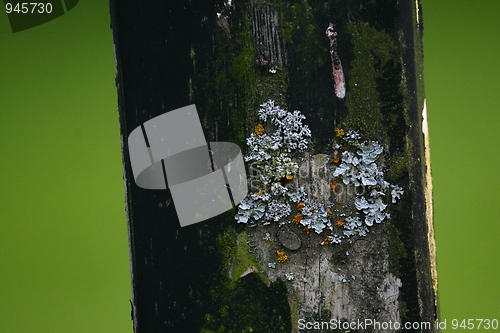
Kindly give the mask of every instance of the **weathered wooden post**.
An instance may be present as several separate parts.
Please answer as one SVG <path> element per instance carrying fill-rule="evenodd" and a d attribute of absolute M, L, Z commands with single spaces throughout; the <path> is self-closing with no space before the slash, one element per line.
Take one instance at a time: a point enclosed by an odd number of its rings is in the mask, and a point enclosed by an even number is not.
<path fill-rule="evenodd" d="M 209 1 L 151 1 L 140 3 L 122 0 L 111 0 L 111 13 L 116 55 L 117 78 L 133 287 L 132 314 L 135 332 L 268 332 L 347 331 L 340 323 L 360 321 L 366 326 L 349 328 L 353 331 L 387 332 L 406 324 L 423 323 L 416 331 L 431 332 L 437 315 L 437 289 L 432 222 L 432 193 L 426 127 L 422 67 L 422 22 L 419 2 L 410 0 L 288 1 L 273 0 Z M 248 196 L 236 207 L 216 217 L 182 228 L 169 189 L 145 189 L 136 185 L 130 153 L 129 135 L 152 118 L 195 103 L 207 142 L 234 142 L 242 148 L 247 166 Z M 164 162 L 158 164 L 157 175 L 165 187 L 168 177 Z"/>

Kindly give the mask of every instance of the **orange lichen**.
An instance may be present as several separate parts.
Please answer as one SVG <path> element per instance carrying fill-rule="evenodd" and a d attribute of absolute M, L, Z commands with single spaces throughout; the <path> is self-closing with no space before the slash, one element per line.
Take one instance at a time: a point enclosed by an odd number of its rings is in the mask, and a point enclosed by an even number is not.
<path fill-rule="evenodd" d="M 335 226 L 338 227 L 343 227 L 345 224 L 345 222 L 341 220 L 337 220 L 339 221 L 336 221 Z"/>
<path fill-rule="evenodd" d="M 284 251 L 279 250 L 276 252 L 278 256 L 278 262 L 282 262 L 281 263 L 285 262 L 289 259 L 287 255 L 286 255 Z"/>
<path fill-rule="evenodd" d="M 332 211 L 329 210 L 327 213 L 327 217 L 330 218 L 332 215 L 333 214 Z"/>
<path fill-rule="evenodd" d="M 330 184 L 330 186 L 331 190 L 335 190 L 335 189 L 339 182 L 336 180 L 334 181 Z"/>
<path fill-rule="evenodd" d="M 311 229 L 306 226 L 305 226 L 303 230 L 307 233 L 305 234 L 309 234 Z"/>
<path fill-rule="evenodd" d="M 335 129 L 336 137 L 341 138 L 345 135 L 345 131 L 342 129 Z"/>
<path fill-rule="evenodd" d="M 340 160 L 338 156 L 334 156 L 332 160 L 332 161 L 334 164 L 338 164 Z"/>
<path fill-rule="evenodd" d="M 286 177 L 287 180 L 292 180 L 293 178 L 293 176 L 289 174 L 287 174 Z"/>
<path fill-rule="evenodd" d="M 260 135 L 264 134 L 264 128 L 262 124 L 257 124 L 259 125 L 256 125 L 254 129 L 254 133 L 256 136 L 260 136 Z"/>
<path fill-rule="evenodd" d="M 331 243 L 332 239 L 330 237 L 326 237 L 326 238 L 318 243 L 321 245 L 327 245 Z"/>
<path fill-rule="evenodd" d="M 265 192 L 265 190 L 264 189 L 260 189 L 257 194 L 260 196 L 262 196 Z"/>
<path fill-rule="evenodd" d="M 297 209 L 298 211 L 302 211 L 302 210 L 304 206 L 304 201 L 303 203 L 302 201 L 297 204 Z"/>
<path fill-rule="evenodd" d="M 299 214 L 298 214 L 294 216 L 292 220 L 293 223 L 298 224 L 300 223 L 303 218 L 303 216 Z"/>

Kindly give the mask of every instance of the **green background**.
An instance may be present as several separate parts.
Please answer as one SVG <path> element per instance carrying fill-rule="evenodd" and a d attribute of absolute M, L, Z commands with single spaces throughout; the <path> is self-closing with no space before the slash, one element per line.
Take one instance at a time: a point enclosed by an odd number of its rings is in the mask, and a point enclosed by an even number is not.
<path fill-rule="evenodd" d="M 0 332 L 132 332 L 129 300 L 131 296 L 127 231 L 124 201 L 116 91 L 114 81 L 113 47 L 107 1 L 81 1 L 74 9 L 61 17 L 40 26 L 13 35 L 5 13 L 0 14 Z M 452 319 L 485 318 L 500 318 L 499 255 L 499 178 L 498 127 L 499 121 L 500 39 L 499 35 L 500 1 L 424 0 L 423 4 L 424 16 L 425 78 L 434 183 L 435 215 L 441 320 L 446 318 L 449 332 Z"/>

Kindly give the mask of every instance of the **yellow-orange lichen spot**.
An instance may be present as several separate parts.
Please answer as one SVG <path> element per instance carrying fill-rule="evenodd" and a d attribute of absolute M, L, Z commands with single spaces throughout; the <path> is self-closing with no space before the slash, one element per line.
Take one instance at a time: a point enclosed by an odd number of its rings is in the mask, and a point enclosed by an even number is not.
<path fill-rule="evenodd" d="M 254 133 L 256 136 L 260 136 L 260 135 L 264 134 L 264 128 L 262 124 L 257 124 L 259 125 L 256 125 L 254 129 Z"/>
<path fill-rule="evenodd" d="M 324 240 L 319 242 L 320 245 L 327 245 L 331 243 L 331 239 L 328 237 L 327 236 Z"/>
<path fill-rule="evenodd" d="M 345 222 L 341 220 L 337 220 L 339 221 L 336 221 L 335 226 L 338 227 L 343 227 L 345 223 Z"/>
<path fill-rule="evenodd" d="M 298 211 L 302 211 L 302 210 L 304 206 L 304 201 L 303 203 L 302 201 L 297 204 L 297 209 Z"/>
<path fill-rule="evenodd" d="M 329 210 L 327 213 L 327 217 L 330 218 L 332 215 L 333 214 L 332 211 Z"/>
<path fill-rule="evenodd" d="M 338 185 L 338 181 L 336 180 L 334 181 L 330 184 L 330 186 L 331 190 L 335 190 L 336 186 Z"/>
<path fill-rule="evenodd" d="M 299 214 L 298 214 L 294 216 L 292 220 L 293 223 L 298 224 L 300 223 L 303 218 L 303 216 Z"/>
<path fill-rule="evenodd" d="M 278 259 L 277 260 L 282 263 L 287 261 L 289 259 L 287 255 L 286 255 L 284 251 L 279 250 L 276 252 L 278 256 Z"/>
<path fill-rule="evenodd" d="M 341 138 L 345 135 L 345 131 L 342 129 L 335 129 L 336 137 Z"/>
<path fill-rule="evenodd" d="M 340 160 L 338 156 L 334 156 L 332 160 L 332 161 L 334 164 L 338 164 Z"/>
<path fill-rule="evenodd" d="M 260 196 L 262 196 L 265 192 L 265 190 L 264 189 L 260 189 L 257 194 Z"/>
<path fill-rule="evenodd" d="M 287 174 L 286 177 L 287 180 L 292 180 L 293 178 L 294 177 L 290 174 Z"/>

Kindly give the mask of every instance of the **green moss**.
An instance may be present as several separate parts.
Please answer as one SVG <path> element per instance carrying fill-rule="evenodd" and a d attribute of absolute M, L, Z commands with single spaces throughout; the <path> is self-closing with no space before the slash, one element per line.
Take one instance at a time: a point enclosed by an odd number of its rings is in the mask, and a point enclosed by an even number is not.
<path fill-rule="evenodd" d="M 389 160 L 386 165 L 387 165 L 387 178 L 393 182 L 399 182 L 397 181 L 407 176 L 408 171 L 408 167 L 407 162 L 408 158 L 407 155 L 405 155 L 399 158 L 395 157 Z"/>
<path fill-rule="evenodd" d="M 404 244 L 400 237 L 400 231 L 394 226 L 392 222 L 388 222 L 386 225 L 386 229 L 388 234 L 389 250 L 388 248 L 389 264 L 389 271 L 397 277 L 401 277 L 400 271 L 401 267 L 400 263 L 402 258 L 407 258 L 407 253 Z"/>
<path fill-rule="evenodd" d="M 378 139 L 388 146 L 389 150 L 386 156 L 386 170 L 388 178 L 391 182 L 405 187 L 405 193 L 409 192 L 405 185 L 408 172 L 406 129 L 407 119 L 405 113 L 407 107 L 404 98 L 404 78 L 401 74 L 403 70 L 399 45 L 400 41 L 398 37 L 376 29 L 367 24 L 358 22 L 349 22 L 347 26 L 353 48 L 353 58 L 350 64 L 351 69 L 348 74 L 348 91 L 346 97 L 346 105 L 348 109 L 348 115 L 345 121 L 348 127 L 359 130 L 369 137 Z M 400 277 L 400 261 L 408 256 L 398 228 L 394 225 L 394 221 L 388 221 L 384 228 L 388 236 L 389 246 L 390 272 Z M 400 219 L 404 218 L 403 205 L 399 203 L 391 208 L 391 215 L 401 223 Z"/>
<path fill-rule="evenodd" d="M 233 143 L 242 144 L 246 134 L 245 131 L 252 119 L 248 115 L 253 108 L 255 97 L 255 74 L 256 43 L 251 31 L 248 15 L 235 15 L 227 23 L 230 29 L 225 29 L 214 23 L 213 34 L 209 37 L 212 41 L 209 49 L 206 45 L 200 45 L 200 51 L 195 47 L 191 53 L 197 66 L 194 75 L 194 99 L 202 114 L 205 132 L 212 136 L 210 139 L 216 139 L 220 141 L 230 138 Z"/>
<path fill-rule="evenodd" d="M 281 105 L 286 105 L 286 99 L 285 101 L 287 85 L 286 80 L 286 70 L 282 68 L 277 68 L 275 75 L 267 72 L 261 73 L 258 77 L 256 81 L 256 92 L 255 97 L 259 105 L 264 102 L 270 99 L 274 100 L 276 104 Z"/>
<path fill-rule="evenodd" d="M 220 257 L 222 258 L 221 271 L 221 276 L 230 277 L 231 265 L 234 256 L 233 254 L 236 250 L 236 234 L 235 230 L 231 226 L 227 226 L 225 230 L 218 235 L 216 243 L 220 253 Z"/>
<path fill-rule="evenodd" d="M 261 271 L 260 266 L 253 255 L 249 251 L 250 249 L 248 244 L 249 240 L 247 232 L 244 231 L 237 235 L 236 245 L 236 249 L 232 273 L 232 277 L 233 281 L 237 281 L 242 274 L 249 268 L 253 269 L 256 273 Z"/>
<path fill-rule="evenodd" d="M 221 274 L 231 278 L 226 287 L 228 288 L 232 288 L 232 282 L 236 282 L 245 271 L 250 267 L 254 272 L 258 273 L 262 271 L 260 264 L 256 260 L 252 253 L 249 245 L 251 242 L 249 239 L 248 233 L 244 230 L 239 233 L 231 226 L 227 226 L 224 232 L 220 233 L 217 239 L 217 248 L 221 249 L 220 254 L 222 259 Z M 270 281 L 266 280 L 267 284 Z"/>
<path fill-rule="evenodd" d="M 210 314 L 205 315 L 205 321 L 203 327 L 204 332 L 229 332 L 233 333 L 250 332 L 291 332 L 290 309 L 288 305 L 286 293 L 286 286 L 281 282 L 272 284 L 268 287 L 254 274 L 250 274 L 228 287 L 227 285 L 222 287 L 217 290 L 219 297 L 213 306 Z"/>
<path fill-rule="evenodd" d="M 196 104 L 203 110 L 203 121 L 205 132 L 213 134 L 211 139 L 221 141 L 227 139 L 242 146 L 245 140 L 254 124 L 254 116 L 261 103 L 271 99 L 284 105 L 287 87 L 287 74 L 284 68 L 276 68 L 276 73 L 258 69 L 256 65 L 256 60 L 261 52 L 253 35 L 247 7 L 242 7 L 228 19 L 229 30 L 225 30 L 220 27 L 214 29 L 212 54 L 208 57 L 206 53 L 195 51 L 191 53 L 195 58 L 197 65 L 196 82 L 194 92 Z M 205 82 L 210 82 L 209 86 Z"/>
<path fill-rule="evenodd" d="M 383 124 L 383 116 L 381 112 L 382 105 L 379 95 L 379 90 L 377 86 L 377 80 L 383 73 L 382 69 L 386 63 L 392 59 L 398 59 L 398 54 L 390 35 L 361 22 L 348 22 L 348 29 L 353 47 L 353 53 L 354 57 L 350 64 L 351 68 L 349 73 L 348 88 L 346 103 L 348 110 L 348 117 L 346 121 L 349 127 L 357 129 L 361 131 L 370 137 L 374 137 L 387 143 L 388 139 L 387 131 Z"/>
<path fill-rule="evenodd" d="M 284 2 L 280 10 L 280 30 L 287 50 L 288 66 L 288 72 L 287 103 L 290 110 L 298 109 L 303 112 L 307 119 L 308 124 L 318 140 L 318 145 L 322 147 L 326 145 L 333 132 L 333 126 L 327 126 L 333 123 L 334 117 L 334 95 L 331 62 L 328 47 L 329 43 L 325 33 L 328 17 L 328 10 L 312 4 L 308 1 L 302 0 Z"/>
<path fill-rule="evenodd" d="M 234 220 L 230 219 L 219 226 L 219 231 L 216 237 L 216 243 L 214 255 L 221 260 L 218 283 L 211 284 L 210 291 L 210 302 L 204 302 L 206 312 L 201 317 L 202 324 L 200 332 L 208 333 L 219 332 L 237 333 L 244 332 L 291 332 L 290 308 L 287 301 L 288 297 L 286 287 L 282 282 L 272 283 L 268 281 L 263 281 L 260 274 L 250 274 L 242 278 L 239 277 L 248 267 L 252 267 L 255 271 L 259 271 L 260 267 L 250 252 L 248 233 L 244 231 L 238 234 L 235 229 Z"/>

